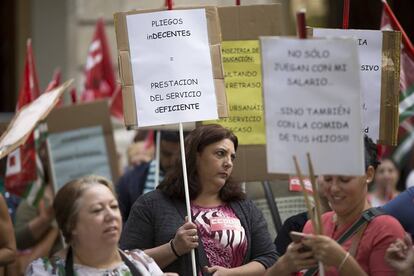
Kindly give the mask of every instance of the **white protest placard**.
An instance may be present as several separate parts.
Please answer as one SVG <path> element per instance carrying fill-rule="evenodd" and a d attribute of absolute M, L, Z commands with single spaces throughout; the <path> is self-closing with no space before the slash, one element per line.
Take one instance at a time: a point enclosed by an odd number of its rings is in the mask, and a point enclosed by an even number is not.
<path fill-rule="evenodd" d="M 23 107 L 14 117 L 8 128 L 0 138 L 0 159 L 8 154 L 19 146 L 24 143 L 39 121 L 44 119 L 58 102 L 59 98 L 62 94 L 71 84 L 74 80 L 70 80 L 48 92 L 41 94 L 37 99 Z"/>
<path fill-rule="evenodd" d="M 294 163 L 292 159 L 293 154 L 297 156 L 300 167 L 307 168 L 306 152 L 310 153 L 316 174 L 362 175 L 364 173 L 363 140 L 361 113 L 361 100 L 357 52 L 355 40 L 349 39 L 317 39 L 313 40 L 285 39 L 274 37 L 262 37 L 261 42 L 266 131 L 267 137 L 267 156 L 268 172 L 275 173 L 296 174 Z"/>
<path fill-rule="evenodd" d="M 361 77 L 361 82 L 363 118 L 363 132 L 376 142 L 379 138 L 380 111 L 381 103 L 381 83 L 382 61 L 382 49 L 383 33 L 379 30 L 360 30 L 338 29 L 333 29 L 315 28 L 313 31 L 314 37 L 352 37 L 356 39 L 357 47 L 359 58 Z"/>
<path fill-rule="evenodd" d="M 217 108 L 209 43 L 205 9 L 192 9 L 186 10 L 164 11 L 126 15 L 132 69 L 138 120 L 138 126 L 147 126 L 214 119 L 218 118 Z"/>

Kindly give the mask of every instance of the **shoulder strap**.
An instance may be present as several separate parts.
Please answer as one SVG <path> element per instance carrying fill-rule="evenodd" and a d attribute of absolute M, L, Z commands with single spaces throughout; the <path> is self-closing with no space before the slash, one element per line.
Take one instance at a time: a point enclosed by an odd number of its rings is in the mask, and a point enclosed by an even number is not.
<path fill-rule="evenodd" d="M 126 255 L 122 250 L 119 250 L 120 255 L 122 260 L 129 269 L 130 271 L 133 276 L 139 276 L 143 275 L 141 273 L 128 257 Z"/>
<path fill-rule="evenodd" d="M 350 247 L 348 251 L 349 252 L 351 256 L 356 257 L 358 249 L 359 243 L 362 237 L 364 232 L 368 225 L 368 223 L 366 223 L 359 229 L 357 233 L 355 233 L 352 239 L 352 242 Z"/>
<path fill-rule="evenodd" d="M 358 233 L 357 237 L 357 244 L 352 244 L 350 249 L 350 253 L 354 253 L 353 256 L 355 256 L 359 242 L 365 229 L 370 221 L 371 221 L 376 217 L 385 214 L 381 209 L 377 208 L 371 208 L 364 211 L 361 216 L 359 220 L 358 220 L 347 229 L 336 241 L 338 244 L 342 244 L 346 241 L 353 236 Z M 315 275 L 318 271 L 317 267 L 308 270 L 304 275 L 305 276 Z M 351 250 L 354 251 L 355 252 L 351 252 Z"/>

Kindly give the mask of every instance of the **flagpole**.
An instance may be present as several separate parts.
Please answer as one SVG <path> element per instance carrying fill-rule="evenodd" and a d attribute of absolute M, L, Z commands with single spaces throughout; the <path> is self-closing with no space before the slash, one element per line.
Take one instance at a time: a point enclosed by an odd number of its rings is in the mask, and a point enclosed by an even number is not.
<path fill-rule="evenodd" d="M 342 28 L 344 29 L 348 29 L 349 27 L 349 23 L 350 5 L 350 0 L 344 0 L 343 11 L 343 19 Z"/>
<path fill-rule="evenodd" d="M 406 33 L 400 24 L 398 20 L 392 10 L 388 4 L 386 0 L 382 0 L 384 8 L 390 18 L 392 22 L 402 34 L 402 39 L 405 46 L 412 57 L 414 58 L 414 47 Z"/>
<path fill-rule="evenodd" d="M 301 39 L 305 39 L 307 38 L 306 27 L 306 22 L 305 13 L 306 13 L 305 9 L 301 9 L 296 13 L 297 25 L 297 33 L 299 38 Z"/>
<path fill-rule="evenodd" d="M 171 0 L 166 0 L 166 3 L 168 10 L 172 10 L 173 8 L 173 1 Z"/>
<path fill-rule="evenodd" d="M 183 176 L 184 183 L 185 199 L 186 204 L 187 218 L 188 222 L 192 222 L 191 207 L 190 202 L 190 198 L 188 186 L 187 171 L 186 162 L 185 147 L 184 143 L 183 126 L 181 122 L 180 121 L 179 126 L 180 143 L 181 155 L 182 164 Z M 196 276 L 196 271 L 195 252 L 193 248 L 191 251 L 191 260 L 192 266 L 193 276 Z"/>

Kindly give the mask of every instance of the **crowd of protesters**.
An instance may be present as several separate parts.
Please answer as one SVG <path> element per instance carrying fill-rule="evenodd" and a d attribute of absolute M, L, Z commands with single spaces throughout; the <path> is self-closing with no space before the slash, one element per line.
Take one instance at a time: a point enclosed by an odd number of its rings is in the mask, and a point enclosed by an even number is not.
<path fill-rule="evenodd" d="M 192 222 L 186 216 L 178 133 L 166 131 L 161 136 L 161 145 L 159 186 L 155 181 L 155 161 L 142 152 L 147 146 L 136 152 L 145 158 L 129 156 L 131 161 L 119 181 L 115 185 L 101 176 L 87 176 L 72 180 L 56 192 L 49 183 L 35 206 L 22 199 L 12 220 L 5 199 L 0 194 L 0 274 L 17 275 L 191 275 L 190 251 L 195 248 L 198 275 L 315 275 L 323 263 L 325 275 L 413 275 L 414 261 L 414 249 L 410 238 L 414 235 L 414 187 L 400 191 L 396 189 L 400 174 L 397 164 L 391 159 L 377 160 L 376 147 L 369 138 L 365 137 L 366 174 L 362 176 L 323 175 L 318 177 L 318 192 L 322 202 L 324 235 L 315 235 L 306 211 L 287 219 L 276 237 L 271 237 L 262 213 L 242 190 L 241 184 L 232 180 L 233 161 L 237 157 L 238 139 L 232 132 L 218 125 L 200 126 L 186 135 L 185 143 Z M 291 241 L 290 231 L 304 232 L 301 240 Z"/>

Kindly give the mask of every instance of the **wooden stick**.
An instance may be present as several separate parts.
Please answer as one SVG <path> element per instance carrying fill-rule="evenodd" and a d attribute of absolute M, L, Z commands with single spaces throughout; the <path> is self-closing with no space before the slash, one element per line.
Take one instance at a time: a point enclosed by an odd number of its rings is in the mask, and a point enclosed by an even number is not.
<path fill-rule="evenodd" d="M 299 178 L 300 184 L 302 188 L 302 191 L 304 196 L 305 202 L 308 212 L 309 219 L 311 220 L 314 231 L 316 231 L 317 227 L 316 222 L 314 218 L 313 211 L 313 209 L 310 202 L 309 196 L 305 187 L 302 174 L 297 160 L 296 156 L 293 156 L 293 159 L 295 164 L 296 172 Z"/>
<path fill-rule="evenodd" d="M 344 29 L 348 29 L 349 27 L 349 23 L 350 5 L 350 0 L 344 0 L 343 11 L 343 19 L 342 28 Z"/>
<path fill-rule="evenodd" d="M 314 172 L 313 165 L 311 160 L 310 153 L 307 153 L 308 164 L 309 170 L 309 175 L 312 186 L 314 199 L 315 203 L 315 208 L 316 212 L 313 213 L 316 214 L 316 221 L 318 225 L 318 227 L 316 233 L 322 235 L 323 233 L 323 227 L 322 220 L 321 215 L 322 217 L 321 207 L 321 203 L 316 182 L 316 178 Z"/>

